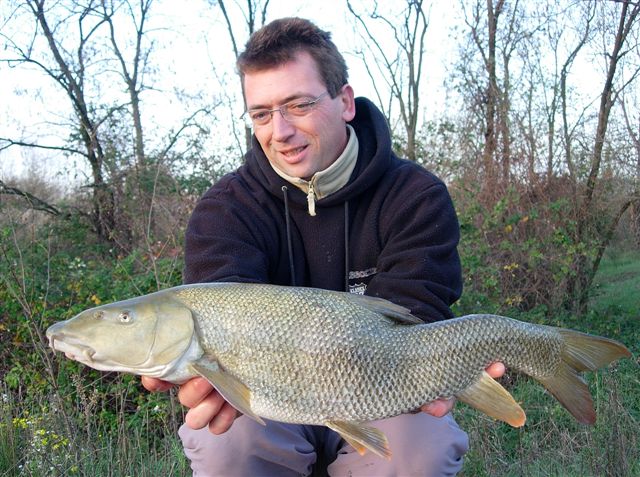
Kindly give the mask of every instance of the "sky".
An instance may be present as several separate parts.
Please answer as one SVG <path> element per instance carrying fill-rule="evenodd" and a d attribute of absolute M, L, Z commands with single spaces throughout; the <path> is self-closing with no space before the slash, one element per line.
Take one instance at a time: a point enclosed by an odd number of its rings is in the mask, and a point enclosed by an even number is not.
<path fill-rule="evenodd" d="M 156 66 L 152 90 L 145 92 L 143 98 L 143 119 L 153 126 L 147 128 L 160 137 L 177 124 L 175 119 L 188 116 L 194 103 L 185 97 L 199 91 L 211 105 L 228 95 L 239 95 L 238 79 L 234 72 L 234 58 L 226 26 L 218 8 L 211 6 L 207 0 L 191 0 L 184 2 L 156 0 L 148 30 L 163 48 L 155 48 L 152 61 Z M 70 128 L 61 129 L 59 123 L 69 117 L 70 101 L 51 80 L 33 68 L 9 68 L 6 63 L 0 63 L 0 137 L 22 137 L 48 144 L 58 144 Z M 433 0 L 426 42 L 426 56 L 420 101 L 427 119 L 439 117 L 448 105 L 444 87 L 455 59 L 457 43 L 452 36 L 452 27 L 461 23 L 462 9 L 458 2 Z M 360 40 L 354 31 L 353 18 L 347 10 L 345 0 L 310 0 L 295 2 L 287 0 L 270 0 L 268 20 L 284 16 L 299 16 L 309 18 L 322 28 L 332 32 L 334 41 L 347 60 L 351 83 L 357 95 L 374 98 L 374 88 L 361 61 L 352 53 Z M 88 174 L 83 160 L 72 161 L 60 153 L 24 148 L 13 147 L 0 152 L 0 178 L 17 175 L 28 175 L 30 170 L 42 171 L 51 178 L 61 177 L 65 183 L 73 184 L 86 181 Z M 12 1 L 0 0 L 0 33 L 11 30 L 18 38 L 31 30 L 31 25 L 5 24 Z M 97 85 L 100 96 L 123 95 L 119 82 L 106 80 Z M 228 123 L 241 115 L 244 106 L 236 99 L 233 111 L 227 110 L 224 117 L 218 117 L 219 124 Z M 216 145 L 230 144 L 228 128 L 222 131 L 212 130 L 210 138 Z M 244 23 L 237 4 L 245 4 L 237 0 L 226 2 L 235 25 Z M 577 64 L 575 73 L 586 80 L 594 69 L 593 63 Z M 372 3 L 365 0 L 353 0 L 355 5 Z M 174 90 L 182 90 L 182 97 L 177 97 Z M 0 58 L 5 58 L 8 53 L 0 50 Z M 594 87 L 601 84 L 601 72 Z M 384 5 L 394 5 L 388 2 L 379 2 Z"/>
<path fill-rule="evenodd" d="M 182 103 L 164 92 L 178 87 L 187 92 L 213 90 L 216 79 L 212 77 L 212 71 L 226 71 L 229 90 L 236 87 L 231 46 L 221 15 L 204 0 L 191 0 L 187 2 L 161 0 L 154 3 L 152 21 L 149 26 L 155 37 L 172 46 L 163 51 L 155 50 L 155 63 L 166 66 L 156 92 L 147 93 L 143 98 L 144 115 L 167 128 L 173 125 L 165 120 L 185 113 Z M 9 68 L 3 62 L 0 66 L 0 86 L 3 93 L 0 99 L 0 137 L 16 137 L 37 138 L 46 143 L 59 143 L 56 125 L 69 109 L 69 100 L 40 72 L 31 68 Z M 308 18 L 333 34 L 333 40 L 344 55 L 349 66 L 350 82 L 358 95 L 373 97 L 374 90 L 362 64 L 351 52 L 357 40 L 345 0 L 333 0 L 293 2 L 285 0 L 272 0 L 269 6 L 269 19 L 285 16 L 299 16 Z M 14 147 L 0 152 L 0 178 L 9 175 L 24 175 L 34 168 L 54 177 L 60 172 L 67 179 L 67 173 L 83 167 L 82 162 L 69 165 L 69 159 L 58 153 Z M 431 90 L 438 90 L 446 75 L 446 61 L 451 55 L 448 31 L 454 16 L 448 2 L 435 2 L 428 31 L 428 74 L 425 80 L 432 84 Z M 432 111 L 442 107 L 442 95 L 434 94 L 428 97 Z M 233 19 L 242 22 L 237 5 L 232 2 L 226 2 Z M 109 91 L 109 81 L 101 86 L 103 95 Z M 2 11 L 5 19 L 9 7 L 5 4 Z M 84 176 L 81 172 L 75 177 L 82 182 Z M 238 115 L 242 113 L 241 103 L 236 111 Z M 53 133 L 48 138 L 46 132 Z"/>

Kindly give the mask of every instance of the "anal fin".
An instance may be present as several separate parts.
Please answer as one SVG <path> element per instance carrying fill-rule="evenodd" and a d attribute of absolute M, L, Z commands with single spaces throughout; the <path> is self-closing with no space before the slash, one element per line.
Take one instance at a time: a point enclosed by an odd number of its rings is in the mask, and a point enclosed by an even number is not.
<path fill-rule="evenodd" d="M 261 424 L 266 425 L 262 419 L 252 411 L 250 402 L 251 396 L 251 392 L 249 388 L 237 379 L 221 369 L 216 361 L 204 357 L 191 364 L 195 372 L 209 381 L 223 397 L 226 400 L 236 409 Z"/>
<path fill-rule="evenodd" d="M 329 421 L 324 424 L 336 432 L 357 451 L 362 456 L 367 449 L 383 458 L 390 460 L 392 454 L 386 437 L 383 432 L 376 428 L 359 423 L 340 421 Z"/>
<path fill-rule="evenodd" d="M 483 370 L 480 377 L 463 391 L 456 395 L 460 400 L 494 418 L 506 422 L 514 427 L 521 427 L 526 422 L 526 416 L 523 410 L 513 398 L 509 392 Z"/>

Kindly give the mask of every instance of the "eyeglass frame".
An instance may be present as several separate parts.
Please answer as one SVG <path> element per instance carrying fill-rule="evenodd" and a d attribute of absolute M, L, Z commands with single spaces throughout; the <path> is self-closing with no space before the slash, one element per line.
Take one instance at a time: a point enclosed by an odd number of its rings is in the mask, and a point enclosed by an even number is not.
<path fill-rule="evenodd" d="M 297 119 L 305 117 L 314 111 L 318 102 L 325 96 L 329 94 L 329 92 L 325 91 L 314 99 L 307 101 L 302 101 L 299 99 L 295 99 L 281 105 L 273 109 L 263 108 L 258 108 L 247 110 L 239 117 L 244 120 L 247 126 L 254 127 L 262 127 L 268 125 L 272 120 L 274 112 L 280 112 L 284 120 L 288 122 L 293 122 Z M 304 105 L 311 108 L 301 116 L 289 116 L 290 113 L 289 108 L 295 104 Z M 262 124 L 257 124 L 250 115 L 255 112 L 263 112 L 269 114 L 269 119 Z"/>

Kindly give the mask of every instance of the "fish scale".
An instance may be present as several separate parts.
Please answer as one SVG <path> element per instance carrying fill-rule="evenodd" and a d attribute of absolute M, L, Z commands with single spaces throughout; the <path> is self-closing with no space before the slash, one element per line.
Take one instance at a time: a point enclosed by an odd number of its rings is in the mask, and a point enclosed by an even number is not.
<path fill-rule="evenodd" d="M 479 376 L 483 369 L 497 359 L 537 377 L 542 371 L 526 363 L 536 363 L 535 356 L 557 355 L 561 336 L 551 328 L 518 326 L 520 333 L 513 335 L 513 324 L 505 318 L 494 319 L 489 315 L 478 315 L 440 323 L 409 326 L 399 325 L 385 316 L 356 305 L 341 293 L 302 288 L 283 288 L 274 302 L 269 295 L 270 286 L 256 285 L 247 290 L 240 285 L 235 292 L 225 292 L 224 297 L 205 301 L 191 288 L 177 294 L 199 316 L 210 314 L 217 316 L 216 325 L 203 330 L 201 338 L 205 349 L 229 349 L 229 353 L 216 353 L 215 357 L 224 369 L 245 383 L 253 392 L 252 408 L 261 416 L 275 420 L 321 424 L 329 418 L 363 421 L 383 418 L 410 411 L 435 398 L 453 396 Z M 531 347 L 522 347 L 523 339 L 536 343 Z M 224 347 L 227 342 L 235 343 L 233 347 Z M 370 396 L 381 396 L 373 401 Z M 297 399 L 290 399 L 295 392 Z"/>
<path fill-rule="evenodd" d="M 489 415 L 519 427 L 525 423 L 525 414 L 509 393 L 483 371 L 490 364 L 498 361 L 538 379 L 580 422 L 593 423 L 596 418 L 588 388 L 577 372 L 596 369 L 630 353 L 623 345 L 612 340 L 565 329 L 527 323 L 495 315 L 472 315 L 435 323 L 422 323 L 405 309 L 381 299 L 319 289 L 256 284 L 214 283 L 186 285 L 88 310 L 71 319 L 51 326 L 46 332 L 52 347 L 96 369 L 124 371 L 181 383 L 194 376 L 204 376 L 238 410 L 264 424 L 263 418 L 292 423 L 328 425 L 362 453 L 367 449 L 387 458 L 392 454 L 382 432 L 363 423 L 409 412 L 434 399 L 455 396 Z"/>

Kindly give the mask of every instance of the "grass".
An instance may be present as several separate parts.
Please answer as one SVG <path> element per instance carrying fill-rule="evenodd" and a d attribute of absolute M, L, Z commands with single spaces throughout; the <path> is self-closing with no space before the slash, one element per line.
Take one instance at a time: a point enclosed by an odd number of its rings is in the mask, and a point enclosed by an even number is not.
<path fill-rule="evenodd" d="M 635 358 L 620 361 L 602 372 L 587 374 L 586 378 L 593 395 L 598 418 L 596 425 L 591 427 L 578 424 L 558 402 L 545 392 L 541 385 L 521 375 L 509 375 L 504 383 L 528 414 L 527 424 L 519 430 L 495 421 L 467 406 L 458 403 L 455 411 L 458 422 L 469 434 L 471 448 L 466 458 L 463 475 L 468 477 L 497 476 L 640 476 L 640 375 L 637 362 L 640 352 L 640 253 L 627 253 L 607 257 L 598 276 L 588 314 L 582 317 L 558 316 L 549 323 L 618 339 L 629 346 Z M 0 384 L 0 477 L 27 476 L 173 476 L 178 477 L 191 475 L 177 435 L 177 427 L 182 420 L 182 413 L 173 396 L 142 391 L 137 378 L 94 372 L 63 359 L 52 373 L 58 382 L 56 386 L 45 385 L 45 379 L 34 374 L 29 390 L 42 389 L 40 394 Z M 33 374 L 40 367 L 38 358 L 34 358 Z M 530 316 L 531 320 L 540 321 L 540 316 Z M 65 392 L 57 391 L 62 384 Z"/>
<path fill-rule="evenodd" d="M 640 254 L 636 252 L 627 252 L 625 253 L 617 253 L 610 255 L 603 261 L 597 276 L 591 303 L 591 309 L 602 314 L 609 313 L 616 315 L 627 315 L 638 319 L 640 314 Z"/>
<path fill-rule="evenodd" d="M 627 345 L 633 354 L 632 359 L 621 360 L 605 370 L 585 375 L 592 394 L 598 418 L 594 427 L 582 425 L 573 420 L 567 411 L 537 383 L 521 375 L 506 377 L 505 384 L 528 415 L 527 425 L 520 429 L 512 429 L 507 425 L 493 420 L 464 405 L 457 405 L 456 419 L 469 434 L 471 449 L 466 458 L 463 476 L 577 476 L 601 476 L 622 477 L 640 475 L 640 374 L 638 370 L 638 357 L 640 353 L 640 252 L 608 256 L 602 265 L 591 300 L 589 313 L 584 317 L 558 316 L 550 324 L 571 328 L 616 339 Z"/>
<path fill-rule="evenodd" d="M 34 399 L 22 397 L 0 385 L 0 395 L 3 399 L 0 403 L 0 477 L 25 476 L 35 477 L 78 476 L 123 477 L 187 476 L 191 473 L 173 424 L 167 421 L 159 423 L 148 411 L 127 412 L 123 411 L 114 416 L 108 416 L 95 405 L 105 405 L 91 395 L 91 388 L 84 388 L 89 400 L 80 399 L 77 404 L 71 396 L 63 397 L 64 404 L 74 409 L 68 415 L 58 407 L 59 396 L 39 396 Z M 129 397 L 125 393 L 137 393 L 130 385 L 117 391 L 115 399 L 125 402 Z M 170 396 L 164 396 L 164 400 L 169 401 Z"/>

